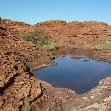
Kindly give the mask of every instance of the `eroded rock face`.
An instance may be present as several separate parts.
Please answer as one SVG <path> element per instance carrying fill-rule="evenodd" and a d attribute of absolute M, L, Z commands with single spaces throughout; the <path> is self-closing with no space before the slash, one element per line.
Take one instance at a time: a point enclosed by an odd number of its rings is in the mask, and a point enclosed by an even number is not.
<path fill-rule="evenodd" d="M 92 21 L 86 22 L 81 22 L 75 21 L 68 23 L 67 23 L 64 21 L 48 21 L 46 22 L 40 23 L 35 25 L 35 27 L 42 29 L 46 31 L 46 33 L 48 33 L 51 39 L 52 40 L 56 43 L 57 43 L 62 46 L 64 45 L 74 47 L 78 47 L 91 48 L 96 44 L 101 43 L 105 43 L 107 41 L 111 42 L 111 26 L 105 23 L 99 22 L 93 22 L 95 21 L 91 22 Z"/>
<path fill-rule="evenodd" d="M 102 80 L 98 86 L 87 93 L 80 95 L 77 94 L 73 91 L 68 89 L 56 88 L 53 87 L 49 84 L 38 79 L 34 77 L 33 73 L 31 71 L 36 68 L 42 66 L 47 65 L 51 63 L 51 59 L 54 57 L 52 53 L 34 46 L 32 42 L 23 41 L 20 36 L 24 33 L 28 33 L 33 32 L 36 27 L 43 29 L 48 33 L 51 40 L 55 42 L 61 46 L 66 45 L 70 46 L 70 42 L 73 47 L 82 46 L 88 46 L 90 49 L 94 43 L 95 44 L 99 42 L 103 42 L 105 40 L 110 40 L 110 36 L 111 26 L 104 23 L 92 22 L 75 22 L 67 23 L 64 21 L 53 21 L 41 23 L 34 26 L 29 25 L 21 22 L 15 22 L 10 20 L 2 19 L 0 21 L 0 111 L 56 111 L 111 111 L 111 79 L 110 77 L 104 80 Z M 111 57 L 110 50 L 105 52 L 98 52 L 95 57 L 109 60 Z"/>
<path fill-rule="evenodd" d="M 41 105 L 43 101 L 47 100 L 47 98 L 48 96 L 41 91 L 45 88 L 46 90 L 48 86 L 49 87 L 52 87 L 42 81 L 36 79 L 30 69 L 30 67 L 32 69 L 37 68 L 37 67 L 42 65 L 43 64 L 49 64 L 51 60 L 50 59 L 50 53 L 47 53 L 47 51 L 40 51 L 42 50 L 36 47 L 33 47 L 33 43 L 24 41 L 21 39 L 21 35 L 24 30 L 24 32 L 29 31 L 27 32 L 33 31 L 33 28 L 31 26 L 23 24 L 15 23 L 18 25 L 13 24 L 16 22 L 14 22 L 7 20 L 1 20 L 0 36 L 0 110 L 7 111 L 19 111 L 20 109 L 25 110 L 26 107 L 28 107 L 37 100 L 39 101 L 39 104 L 36 109 L 39 110 Z"/>

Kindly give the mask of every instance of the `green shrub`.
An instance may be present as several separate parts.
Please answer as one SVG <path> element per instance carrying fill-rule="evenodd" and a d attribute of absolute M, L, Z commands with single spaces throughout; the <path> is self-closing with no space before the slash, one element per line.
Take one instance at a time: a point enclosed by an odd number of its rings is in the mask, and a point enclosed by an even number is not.
<path fill-rule="evenodd" d="M 30 105 L 29 101 L 25 99 L 23 105 L 23 111 L 29 111 L 30 109 Z"/>
<path fill-rule="evenodd" d="M 22 39 L 26 41 L 31 41 L 35 43 L 37 45 L 43 43 L 47 44 L 48 42 L 48 36 L 47 35 L 43 30 L 39 29 L 35 29 L 35 31 L 30 33 L 31 34 L 26 34 L 22 36 Z"/>
<path fill-rule="evenodd" d="M 103 50 L 111 50 L 111 44 L 109 43 L 106 43 L 102 44 L 97 44 L 94 48 L 94 49 Z"/>
<path fill-rule="evenodd" d="M 37 41 L 35 42 L 40 44 L 44 43 L 42 44 L 48 44 L 49 39 L 48 38 L 47 34 L 42 30 L 40 29 L 36 29 L 33 33 L 33 34 L 35 37 Z"/>
<path fill-rule="evenodd" d="M 47 43 L 49 44 L 41 44 L 40 47 L 41 48 L 49 50 L 57 50 L 59 47 L 52 43 Z"/>
<path fill-rule="evenodd" d="M 34 42 L 36 40 L 34 36 L 32 35 L 25 35 L 21 38 L 23 38 L 23 40 L 28 41 L 30 41 Z"/>
<path fill-rule="evenodd" d="M 47 35 L 43 30 L 39 29 L 35 29 L 35 31 L 29 34 L 23 35 L 22 38 L 23 40 L 28 41 L 32 41 L 35 45 L 39 46 L 39 48 L 47 49 L 50 50 L 54 50 L 58 49 L 58 47 L 50 41 L 49 40 Z"/>

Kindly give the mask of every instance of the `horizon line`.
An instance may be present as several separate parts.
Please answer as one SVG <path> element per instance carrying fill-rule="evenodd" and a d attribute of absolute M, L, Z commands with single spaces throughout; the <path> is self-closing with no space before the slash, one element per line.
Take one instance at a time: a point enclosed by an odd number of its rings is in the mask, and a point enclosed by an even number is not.
<path fill-rule="evenodd" d="M 105 22 L 105 21 L 91 20 L 70 20 L 56 19 L 52 19 L 42 20 L 38 22 L 34 23 L 28 23 L 25 21 L 12 19 L 8 18 L 4 18 L 0 17 L 0 19 L 13 21 L 14 22 L 22 22 L 26 24 L 33 25 L 46 22 L 53 21 L 63 21 L 67 23 L 76 22 L 81 22 L 82 23 L 87 22 L 91 22 L 104 23 L 110 25 L 111 25 L 111 23 Z"/>

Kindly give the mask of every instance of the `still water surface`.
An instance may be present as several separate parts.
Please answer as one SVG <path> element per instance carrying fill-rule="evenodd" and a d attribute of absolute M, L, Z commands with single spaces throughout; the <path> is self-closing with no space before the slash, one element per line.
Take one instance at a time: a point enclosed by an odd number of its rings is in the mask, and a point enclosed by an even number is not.
<path fill-rule="evenodd" d="M 94 60 L 83 55 L 79 55 L 79 57 L 75 58 L 73 58 L 72 59 L 72 55 L 67 54 L 64 56 L 60 56 L 58 57 L 53 61 L 58 65 L 46 67 L 36 70 L 36 77 L 49 83 L 56 87 L 68 88 L 73 90 L 77 93 L 80 94 L 88 91 L 98 85 L 98 84 L 100 80 L 105 78 L 109 76 L 111 76 L 111 63 L 109 63 L 107 62 Z M 74 57 L 74 54 L 73 56 Z"/>

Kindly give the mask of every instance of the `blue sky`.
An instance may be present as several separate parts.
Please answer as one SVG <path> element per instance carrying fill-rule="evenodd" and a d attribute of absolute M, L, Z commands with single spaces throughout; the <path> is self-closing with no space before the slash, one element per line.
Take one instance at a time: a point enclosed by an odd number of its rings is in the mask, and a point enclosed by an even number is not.
<path fill-rule="evenodd" d="M 50 20 L 64 20 L 68 22 L 73 21 L 100 21 L 105 22 L 111 24 L 111 0 L 0 0 L 0 16 L 3 18 L 19 21 L 22 21 L 27 23 L 32 24 L 39 22 Z"/>

